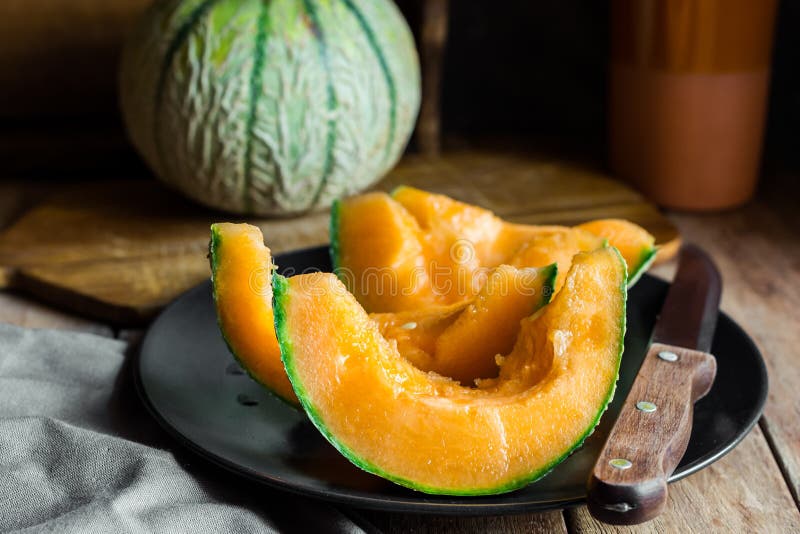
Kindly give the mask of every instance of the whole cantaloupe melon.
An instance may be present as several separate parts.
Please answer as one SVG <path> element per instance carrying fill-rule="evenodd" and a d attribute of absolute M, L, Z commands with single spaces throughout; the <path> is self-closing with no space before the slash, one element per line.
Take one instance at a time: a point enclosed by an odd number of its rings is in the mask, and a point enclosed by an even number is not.
<path fill-rule="evenodd" d="M 420 81 L 418 58 L 407 24 L 391 0 L 160 0 L 147 12 L 125 46 L 121 69 L 121 104 L 124 120 L 134 145 L 161 179 L 202 204 L 234 212 L 264 215 L 284 215 L 325 207 L 339 197 L 357 192 L 375 182 L 395 164 L 407 143 L 419 109 Z"/>

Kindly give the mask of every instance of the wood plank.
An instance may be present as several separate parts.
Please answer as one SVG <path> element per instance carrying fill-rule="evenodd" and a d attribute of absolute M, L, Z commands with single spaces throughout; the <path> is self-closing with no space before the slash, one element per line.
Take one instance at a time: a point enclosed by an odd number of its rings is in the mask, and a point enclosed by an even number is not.
<path fill-rule="evenodd" d="M 669 491 L 669 501 L 665 512 L 654 520 L 640 525 L 621 527 L 603 524 L 592 518 L 584 505 L 564 511 L 568 532 L 617 533 L 711 532 L 800 532 L 800 514 L 783 482 L 780 471 L 761 431 L 757 426 L 750 435 L 726 457 L 689 477 L 671 485 Z"/>
<path fill-rule="evenodd" d="M 0 175 L 0 229 L 5 228 L 34 204 L 61 186 L 60 184 L 46 181 L 35 181 L 15 179 Z"/>
<path fill-rule="evenodd" d="M 110 183 L 76 184 L 30 210 L 3 234 L 0 254 L 7 269 L 0 273 L 0 285 L 12 286 L 52 304 L 102 320 L 128 324 L 142 324 L 173 298 L 209 276 L 207 260 L 208 228 L 215 220 L 240 219 L 197 207 L 153 181 L 123 180 Z M 328 213 L 315 213 L 301 218 L 250 221 L 260 226 L 275 252 L 327 243 Z"/>
<path fill-rule="evenodd" d="M 800 505 L 800 387 L 800 368 L 797 364 L 798 347 L 800 343 L 800 242 L 797 237 L 800 219 L 796 206 L 782 198 L 761 200 L 733 212 L 711 215 L 674 214 L 670 216 L 685 236 L 705 248 L 717 262 L 723 277 L 722 309 L 731 315 L 753 337 L 768 364 L 770 392 L 761 425 L 775 451 L 796 502 Z M 655 271 L 669 277 L 671 268 L 663 267 Z"/>
<path fill-rule="evenodd" d="M 35 302 L 28 298 L 6 291 L 0 291 L 0 322 L 33 328 L 53 328 L 94 333 L 100 335 L 111 337 L 113 333 L 109 327 L 89 320 L 65 313 Z M 44 183 L 31 184 L 23 181 L 10 180 L 0 183 L 0 229 L 21 213 L 23 209 L 44 195 L 48 185 Z"/>
<path fill-rule="evenodd" d="M 108 326 L 59 311 L 44 305 L 35 302 L 27 298 L 7 292 L 0 292 L 0 323 L 7 323 L 30 328 L 51 328 L 92 333 L 108 337 L 113 337 L 113 332 Z"/>
<path fill-rule="evenodd" d="M 205 250 L 208 245 L 198 243 L 198 250 L 161 257 L 127 258 L 31 267 L 15 276 L 14 287 L 30 295 L 59 307 L 97 319 L 120 324 L 134 324 L 143 325 L 173 298 L 209 277 Z"/>
<path fill-rule="evenodd" d="M 447 533 L 456 532 L 466 534 L 516 533 L 537 534 L 566 533 L 567 529 L 562 514 L 558 512 L 550 512 L 504 516 L 470 517 L 431 516 L 410 514 L 370 512 L 364 511 L 363 513 L 370 521 L 387 534 L 412 532 L 417 533 Z"/>

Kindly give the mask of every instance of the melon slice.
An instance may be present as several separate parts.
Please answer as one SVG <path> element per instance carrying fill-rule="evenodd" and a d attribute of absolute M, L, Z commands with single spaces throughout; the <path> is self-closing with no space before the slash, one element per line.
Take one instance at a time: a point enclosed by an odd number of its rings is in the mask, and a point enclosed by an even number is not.
<path fill-rule="evenodd" d="M 258 227 L 245 224 L 217 223 L 211 226 L 211 239 L 209 249 L 214 300 L 221 332 L 232 354 L 249 375 L 283 400 L 296 405 L 298 401 L 284 369 L 274 328 L 271 279 L 273 266 L 269 249 L 264 245 L 262 233 Z"/>
<path fill-rule="evenodd" d="M 625 327 L 626 266 L 617 250 L 609 247 L 576 256 L 561 292 L 541 312 L 523 320 L 515 347 L 503 361 L 498 379 L 482 381 L 479 388 L 468 388 L 442 376 L 421 371 L 400 355 L 396 347 L 382 336 L 377 325 L 333 274 L 315 273 L 288 278 L 273 276 L 276 329 L 286 370 L 303 407 L 322 434 L 355 465 L 402 485 L 429 493 L 460 495 L 494 494 L 514 490 L 546 474 L 580 444 L 593 429 L 613 395 L 618 374 Z"/>
<path fill-rule="evenodd" d="M 620 249 L 629 265 L 631 284 L 645 271 L 655 256 L 654 237 L 633 223 L 612 219 L 593 221 L 577 227 L 524 225 L 504 222 L 487 210 L 440 195 L 401 185 L 389 195 L 372 193 L 339 201 L 331 215 L 331 257 L 342 280 L 368 312 L 396 312 L 457 303 L 473 298 L 480 290 L 484 278 L 479 277 L 482 270 L 508 264 L 518 267 L 541 267 L 554 263 L 558 264 L 560 274 L 555 289 L 560 289 L 574 253 L 596 249 L 607 241 Z"/>

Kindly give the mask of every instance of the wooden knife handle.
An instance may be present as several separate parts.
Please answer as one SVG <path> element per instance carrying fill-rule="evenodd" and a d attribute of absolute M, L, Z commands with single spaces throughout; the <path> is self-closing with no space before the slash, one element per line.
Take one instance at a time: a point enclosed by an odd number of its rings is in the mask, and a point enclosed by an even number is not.
<path fill-rule="evenodd" d="M 661 514 L 667 499 L 667 480 L 676 468 L 686 449 L 690 437 L 693 417 L 693 404 L 710 390 L 716 373 L 716 359 L 709 353 L 655 343 L 649 349 L 628 396 L 593 469 L 588 484 L 588 508 L 595 518 L 606 523 L 627 525 L 645 522 Z"/>

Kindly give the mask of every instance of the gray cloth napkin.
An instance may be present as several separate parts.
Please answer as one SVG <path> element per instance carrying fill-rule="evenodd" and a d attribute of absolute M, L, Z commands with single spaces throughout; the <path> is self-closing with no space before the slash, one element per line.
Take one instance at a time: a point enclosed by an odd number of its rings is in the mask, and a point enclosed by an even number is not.
<path fill-rule="evenodd" d="M 288 532 L 364 532 L 355 523 L 331 506 L 274 491 L 227 474 L 174 447 L 141 406 L 134 391 L 126 361 L 127 343 L 94 335 L 48 330 L 31 330 L 0 324 L 0 533 L 21 530 L 25 532 Z"/>

